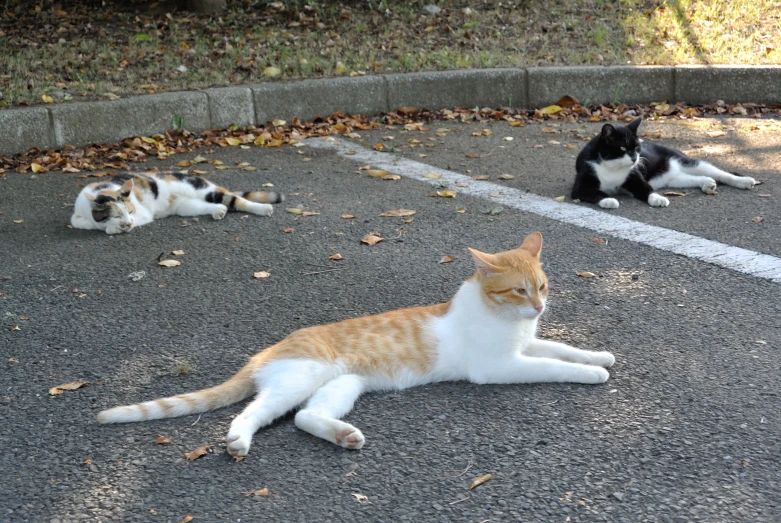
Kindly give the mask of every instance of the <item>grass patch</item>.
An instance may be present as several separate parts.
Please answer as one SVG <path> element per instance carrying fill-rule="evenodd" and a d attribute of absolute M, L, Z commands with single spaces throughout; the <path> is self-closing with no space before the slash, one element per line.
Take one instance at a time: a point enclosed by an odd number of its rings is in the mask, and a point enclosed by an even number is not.
<path fill-rule="evenodd" d="M 192 364 L 187 360 L 177 360 L 172 368 L 172 374 L 176 376 L 188 376 L 196 370 L 196 365 Z"/>
<path fill-rule="evenodd" d="M 166 12 L 165 3 L 130 3 L 111 1 L 102 7 L 72 0 L 59 4 L 44 0 L 37 7 L 21 0 L 9 0 L 0 16 L 0 107 L 39 103 L 44 93 L 59 101 L 102 98 L 264 81 L 263 70 L 271 64 L 281 69 L 280 79 L 446 69 L 558 65 L 679 64 L 781 64 L 781 0 L 583 0 L 576 2 L 529 2 L 486 0 L 480 4 L 465 0 L 439 1 L 440 12 L 432 15 L 423 8 L 434 0 L 370 0 L 366 2 L 301 0 L 250 3 L 230 0 L 223 16 L 197 16 L 180 12 Z M 343 64 L 344 72 L 338 72 L 337 63 Z"/>

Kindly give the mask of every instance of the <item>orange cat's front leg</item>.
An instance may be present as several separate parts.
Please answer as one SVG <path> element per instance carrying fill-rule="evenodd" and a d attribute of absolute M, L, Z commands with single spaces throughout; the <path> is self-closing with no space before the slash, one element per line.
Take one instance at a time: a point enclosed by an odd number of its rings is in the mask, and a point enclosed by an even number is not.
<path fill-rule="evenodd" d="M 611 353 L 604 351 L 598 352 L 579 349 L 559 342 L 536 339 L 532 339 L 523 353 L 528 356 L 543 358 L 549 358 L 576 363 L 600 366 L 600 367 L 609 368 L 615 363 L 615 358 Z"/>

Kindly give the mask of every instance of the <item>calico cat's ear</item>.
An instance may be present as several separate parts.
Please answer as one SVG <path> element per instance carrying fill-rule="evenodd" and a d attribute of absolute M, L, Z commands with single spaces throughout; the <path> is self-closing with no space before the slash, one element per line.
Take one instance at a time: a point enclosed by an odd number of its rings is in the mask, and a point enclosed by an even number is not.
<path fill-rule="evenodd" d="M 85 191 L 85 195 L 89 200 L 94 201 L 96 200 L 96 196 L 90 193 L 86 192 Z"/>
<path fill-rule="evenodd" d="M 519 248 L 525 250 L 531 254 L 535 257 L 539 259 L 541 249 L 542 245 L 542 236 L 540 232 L 534 232 L 527 236 Z"/>
<path fill-rule="evenodd" d="M 124 183 L 120 189 L 120 193 L 123 199 L 129 197 L 131 190 L 132 192 L 133 186 L 133 181 L 134 180 L 130 179 Z"/>
<path fill-rule="evenodd" d="M 629 129 L 634 133 L 636 134 L 640 124 L 642 123 L 642 117 L 638 117 L 626 126 Z"/>
<path fill-rule="evenodd" d="M 610 140 L 614 138 L 616 133 L 615 132 L 615 128 L 610 124 L 606 124 L 602 127 L 601 134 L 601 138 L 604 140 Z"/>
<path fill-rule="evenodd" d="M 494 256 L 469 248 L 469 250 L 472 255 L 476 268 L 478 274 L 484 277 L 489 277 L 495 274 L 502 272 L 502 270 L 494 264 Z"/>

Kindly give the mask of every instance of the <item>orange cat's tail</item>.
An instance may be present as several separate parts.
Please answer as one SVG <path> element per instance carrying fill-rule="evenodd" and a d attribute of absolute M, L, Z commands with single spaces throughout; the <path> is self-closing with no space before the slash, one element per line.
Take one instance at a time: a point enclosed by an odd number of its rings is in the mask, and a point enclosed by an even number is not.
<path fill-rule="evenodd" d="M 127 406 L 121 406 L 102 411 L 97 416 L 98 422 L 103 424 L 132 422 L 181 416 L 213 410 L 238 402 L 252 395 L 255 391 L 254 372 L 260 362 L 256 357 L 232 377 L 220 385 L 198 391 Z"/>
<path fill-rule="evenodd" d="M 234 193 L 252 202 L 273 204 L 282 202 L 285 199 L 283 194 L 275 192 L 257 191 L 249 191 L 241 193 Z"/>

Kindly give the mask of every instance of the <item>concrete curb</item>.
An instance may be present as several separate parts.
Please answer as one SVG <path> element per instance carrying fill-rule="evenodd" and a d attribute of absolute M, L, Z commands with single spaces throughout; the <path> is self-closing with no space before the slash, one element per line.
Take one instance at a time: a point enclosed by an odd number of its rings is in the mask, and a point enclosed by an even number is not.
<path fill-rule="evenodd" d="M 275 118 L 289 120 L 296 116 L 305 120 L 339 111 L 350 113 L 377 114 L 410 105 L 434 110 L 459 106 L 474 107 L 542 107 L 555 102 L 563 95 L 574 96 L 584 103 L 622 102 L 632 104 L 666 101 L 696 104 L 711 103 L 720 99 L 728 103 L 749 102 L 770 104 L 781 102 L 781 66 L 619 66 L 613 67 L 579 66 L 570 67 L 464 70 L 305 80 L 167 93 L 127 98 L 119 100 L 63 104 L 0 111 L 0 154 L 14 154 L 36 147 L 46 149 L 119 141 L 130 136 L 158 134 L 170 129 L 174 115 L 183 115 L 186 129 L 196 132 L 238 125 L 262 124 Z"/>

